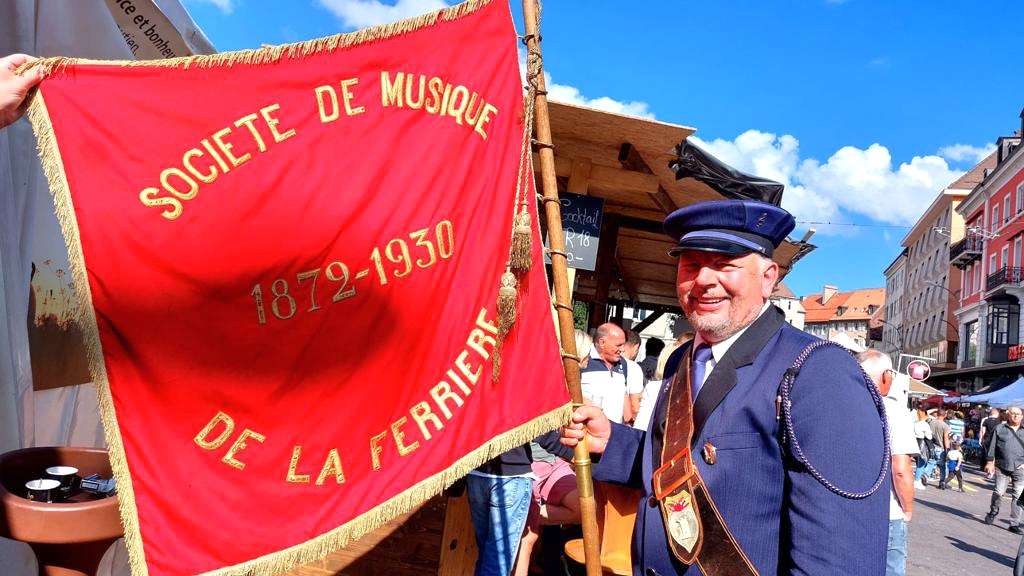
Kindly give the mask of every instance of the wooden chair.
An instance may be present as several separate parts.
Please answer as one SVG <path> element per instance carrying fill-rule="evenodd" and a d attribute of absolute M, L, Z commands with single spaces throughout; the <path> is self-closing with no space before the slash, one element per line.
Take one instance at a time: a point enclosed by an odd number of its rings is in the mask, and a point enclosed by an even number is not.
<path fill-rule="evenodd" d="M 639 490 L 627 488 L 612 484 L 595 482 L 595 497 L 597 508 L 597 517 L 600 536 L 601 562 L 603 574 L 628 576 L 632 574 L 632 567 L 630 547 L 637 513 L 637 508 L 641 495 Z M 565 552 L 570 559 L 582 565 L 584 560 L 582 539 L 576 539 L 565 543 Z"/>

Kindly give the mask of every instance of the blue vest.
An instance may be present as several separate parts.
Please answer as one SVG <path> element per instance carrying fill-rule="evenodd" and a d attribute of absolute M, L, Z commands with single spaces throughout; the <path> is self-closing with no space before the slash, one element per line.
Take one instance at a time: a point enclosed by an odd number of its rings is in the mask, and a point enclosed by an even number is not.
<path fill-rule="evenodd" d="M 772 305 L 742 334 L 711 372 L 694 402 L 693 459 L 730 531 L 762 576 L 782 574 L 881 576 L 885 573 L 890 479 L 869 497 L 853 501 L 829 491 L 781 449 L 775 399 L 783 375 L 803 348 L 818 339 L 785 323 L 782 312 Z M 867 490 L 875 481 L 883 464 L 884 442 L 881 418 L 865 386 L 863 373 L 851 355 L 832 346 L 817 350 L 804 365 L 792 392 L 793 427 L 809 462 L 837 487 L 853 492 Z M 667 388 L 662 388 L 648 433 L 614 423 L 609 445 L 593 466 L 594 479 L 636 487 L 643 491 L 632 543 L 633 574 L 647 576 L 700 575 L 699 568 L 679 563 L 669 550 L 661 514 L 651 486 L 651 474 L 660 464 Z M 666 368 L 667 383 L 689 347 L 685 344 L 671 356 Z M 716 462 L 709 465 L 698 455 L 707 441 L 716 448 Z"/>

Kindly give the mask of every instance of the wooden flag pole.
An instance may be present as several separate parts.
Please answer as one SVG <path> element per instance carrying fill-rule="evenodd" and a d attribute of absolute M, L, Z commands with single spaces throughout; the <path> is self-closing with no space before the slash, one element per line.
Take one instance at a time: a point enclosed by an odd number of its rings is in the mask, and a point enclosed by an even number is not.
<path fill-rule="evenodd" d="M 522 0 L 526 34 L 524 39 L 527 49 L 527 75 L 534 94 L 534 123 L 539 159 L 555 297 L 555 301 L 566 382 L 573 404 L 579 407 L 583 402 L 580 380 L 580 367 L 575 346 L 573 314 L 569 294 L 568 270 L 557 188 L 553 147 L 541 57 L 539 27 L 539 6 L 537 0 Z M 601 576 L 599 533 L 596 514 L 596 503 L 591 472 L 591 462 L 585 437 L 575 448 L 573 462 L 575 466 L 580 505 L 586 572 L 586 576 Z"/>

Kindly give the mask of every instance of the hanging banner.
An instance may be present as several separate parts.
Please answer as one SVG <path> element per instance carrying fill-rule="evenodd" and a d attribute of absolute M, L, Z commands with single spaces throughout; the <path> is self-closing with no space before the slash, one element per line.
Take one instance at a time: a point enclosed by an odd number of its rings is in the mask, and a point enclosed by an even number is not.
<path fill-rule="evenodd" d="M 271 573 L 313 561 L 419 504 L 482 462 L 564 422 L 569 410 L 541 254 L 522 89 L 518 72 L 515 31 L 507 3 L 474 0 L 412 20 L 293 45 L 153 62 L 40 61 L 47 73 L 29 111 L 68 246 L 91 374 L 97 385 L 134 575 Z M 508 266 L 514 228 L 521 240 L 524 220 L 532 224 L 532 268 L 513 275 Z M 499 284 L 504 298 L 515 297 L 515 324 L 505 306 L 498 312 Z"/>

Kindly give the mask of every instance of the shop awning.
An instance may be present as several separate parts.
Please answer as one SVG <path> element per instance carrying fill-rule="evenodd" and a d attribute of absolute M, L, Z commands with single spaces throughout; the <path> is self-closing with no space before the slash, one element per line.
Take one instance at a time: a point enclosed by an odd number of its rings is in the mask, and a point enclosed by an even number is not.
<path fill-rule="evenodd" d="M 964 401 L 990 404 L 996 405 L 1005 401 L 1012 401 L 1024 398 L 1024 377 L 1021 377 L 1012 383 L 997 390 L 988 393 L 974 394 L 964 397 Z"/>
<path fill-rule="evenodd" d="M 911 377 L 910 381 L 909 396 L 914 397 L 921 398 L 935 396 L 945 396 L 946 393 Z"/>

